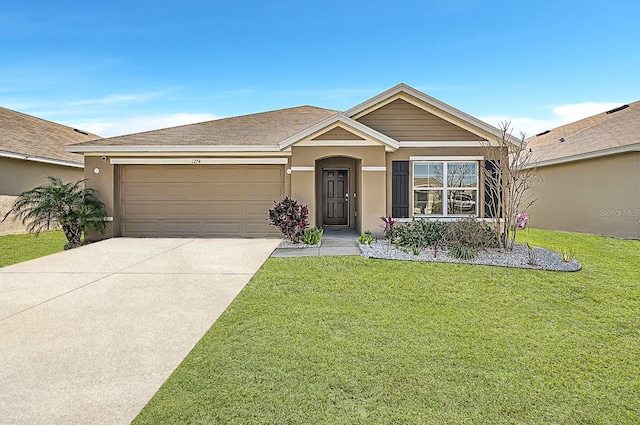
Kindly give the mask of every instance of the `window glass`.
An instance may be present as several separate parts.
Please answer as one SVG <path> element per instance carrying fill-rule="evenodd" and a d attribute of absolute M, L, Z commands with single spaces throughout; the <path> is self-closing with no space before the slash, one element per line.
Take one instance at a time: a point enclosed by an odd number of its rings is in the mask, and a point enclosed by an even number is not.
<path fill-rule="evenodd" d="M 439 188 L 443 187 L 443 163 L 416 163 L 414 166 L 414 187 L 419 188 Z"/>
<path fill-rule="evenodd" d="M 477 190 L 448 190 L 447 209 L 448 214 L 458 215 L 471 214 L 476 214 L 477 194 Z"/>
<path fill-rule="evenodd" d="M 413 162 L 413 212 L 414 216 L 425 215 L 454 216 L 478 214 L 478 162 L 466 161 L 443 161 L 441 162 Z"/>
<path fill-rule="evenodd" d="M 434 214 L 441 215 L 443 212 L 443 190 L 422 190 L 414 192 L 414 214 L 418 215 L 429 214 Z"/>
<path fill-rule="evenodd" d="M 477 187 L 478 180 L 477 163 L 473 162 L 447 162 L 447 187 Z"/>

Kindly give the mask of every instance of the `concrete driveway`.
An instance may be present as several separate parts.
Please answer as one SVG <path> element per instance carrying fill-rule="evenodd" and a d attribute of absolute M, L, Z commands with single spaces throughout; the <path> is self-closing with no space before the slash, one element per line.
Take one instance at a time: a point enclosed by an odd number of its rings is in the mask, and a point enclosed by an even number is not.
<path fill-rule="evenodd" d="M 129 424 L 280 243 L 275 239 L 144 239 L 116 238 L 0 269 L 0 422 L 15 424 Z"/>

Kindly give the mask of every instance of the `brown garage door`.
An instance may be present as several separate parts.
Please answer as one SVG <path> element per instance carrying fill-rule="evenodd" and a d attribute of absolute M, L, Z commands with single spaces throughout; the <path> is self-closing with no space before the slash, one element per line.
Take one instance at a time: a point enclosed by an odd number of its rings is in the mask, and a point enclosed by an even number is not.
<path fill-rule="evenodd" d="M 260 237 L 277 235 L 277 229 L 267 224 L 266 218 L 274 200 L 280 200 L 284 195 L 284 165 L 122 165 L 120 169 L 120 211 L 121 235 L 131 237 Z"/>

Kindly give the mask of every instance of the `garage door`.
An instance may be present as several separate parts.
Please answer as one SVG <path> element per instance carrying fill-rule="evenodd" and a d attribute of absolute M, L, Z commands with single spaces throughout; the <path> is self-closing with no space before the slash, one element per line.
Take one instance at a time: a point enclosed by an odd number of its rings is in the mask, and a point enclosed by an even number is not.
<path fill-rule="evenodd" d="M 276 228 L 267 224 L 268 209 L 273 206 L 273 201 L 284 197 L 284 165 L 121 165 L 120 170 L 120 213 L 121 235 L 131 237 L 259 237 L 278 235 Z"/>

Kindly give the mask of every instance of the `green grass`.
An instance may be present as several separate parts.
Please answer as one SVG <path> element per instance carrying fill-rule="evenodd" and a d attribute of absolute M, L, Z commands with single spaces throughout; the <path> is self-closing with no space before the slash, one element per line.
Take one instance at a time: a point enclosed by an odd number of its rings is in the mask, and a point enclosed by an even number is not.
<path fill-rule="evenodd" d="M 6 266 L 62 251 L 67 241 L 62 231 L 54 231 L 50 232 L 43 232 L 38 236 L 26 234 L 0 236 L 0 267 Z"/>
<path fill-rule="evenodd" d="M 536 245 L 555 249 L 571 245 L 584 269 L 577 273 L 562 273 L 464 265 L 385 261 L 351 257 L 327 257 L 270 259 L 141 412 L 134 424 L 640 424 L 640 319 L 640 242 L 565 233 L 532 230 L 528 238 Z"/>

